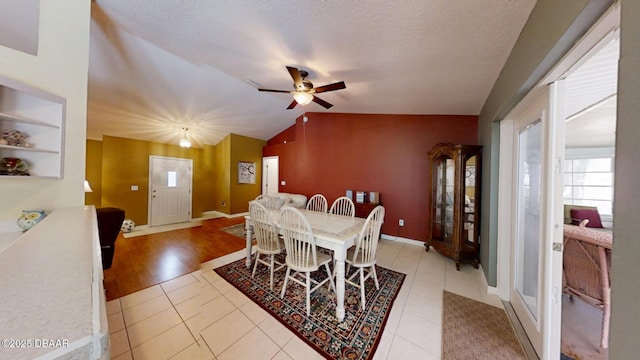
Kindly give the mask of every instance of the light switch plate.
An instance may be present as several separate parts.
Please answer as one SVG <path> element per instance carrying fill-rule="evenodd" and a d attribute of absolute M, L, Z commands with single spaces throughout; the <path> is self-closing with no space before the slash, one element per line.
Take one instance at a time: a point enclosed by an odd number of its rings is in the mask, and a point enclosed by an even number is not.
<path fill-rule="evenodd" d="M 132 185 L 131 187 L 131 191 L 138 191 L 139 189 L 140 188 L 136 185 Z"/>

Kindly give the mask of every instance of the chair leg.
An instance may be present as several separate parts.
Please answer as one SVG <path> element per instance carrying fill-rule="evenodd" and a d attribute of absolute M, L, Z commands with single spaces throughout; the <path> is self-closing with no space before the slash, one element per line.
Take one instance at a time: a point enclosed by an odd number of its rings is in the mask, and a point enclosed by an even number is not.
<path fill-rule="evenodd" d="M 306 272 L 306 304 L 307 316 L 309 316 L 310 312 L 310 272 Z"/>
<path fill-rule="evenodd" d="M 270 290 L 273 290 L 274 270 L 274 254 L 271 254 L 270 257 Z"/>
<path fill-rule="evenodd" d="M 601 339 L 600 352 L 603 352 L 604 349 L 608 349 L 609 345 L 610 315 L 611 317 L 610 298 L 611 288 L 605 289 L 603 293 L 604 297 L 603 314 L 602 326 Z"/>
<path fill-rule="evenodd" d="M 366 305 L 365 304 L 365 287 L 364 272 L 364 268 L 360 268 L 359 270 L 360 274 L 360 285 L 361 299 L 362 309 L 364 310 Z"/>
<path fill-rule="evenodd" d="M 258 252 L 256 252 L 256 256 L 254 266 L 252 273 L 252 278 L 254 278 L 259 260 L 260 253 Z"/>
<path fill-rule="evenodd" d="M 284 298 L 285 293 L 289 277 L 290 273 L 290 269 L 291 268 L 287 267 L 285 278 L 281 293 L 281 299 Z"/>
<path fill-rule="evenodd" d="M 372 265 L 371 268 L 372 273 L 376 287 L 376 289 L 380 290 L 379 289 L 379 284 L 375 267 L 375 265 Z"/>
<path fill-rule="evenodd" d="M 334 274 L 332 274 L 328 265 L 328 263 L 325 263 L 325 266 L 330 284 L 330 286 L 333 292 L 336 293 L 336 290 L 335 285 L 333 279 Z"/>

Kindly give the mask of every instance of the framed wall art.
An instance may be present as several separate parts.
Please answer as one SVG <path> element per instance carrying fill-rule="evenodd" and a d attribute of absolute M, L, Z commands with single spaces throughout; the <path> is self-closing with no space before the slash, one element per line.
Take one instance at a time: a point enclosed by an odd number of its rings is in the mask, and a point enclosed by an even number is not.
<path fill-rule="evenodd" d="M 255 162 L 250 162 L 238 161 L 238 184 L 256 184 L 256 172 L 255 170 L 256 166 Z"/>

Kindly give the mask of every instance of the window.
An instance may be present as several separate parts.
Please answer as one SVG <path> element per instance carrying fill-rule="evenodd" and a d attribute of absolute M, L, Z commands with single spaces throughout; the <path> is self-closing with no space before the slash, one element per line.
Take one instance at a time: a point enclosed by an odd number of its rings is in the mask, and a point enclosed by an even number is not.
<path fill-rule="evenodd" d="M 170 187 L 176 187 L 177 185 L 177 172 L 175 171 L 168 171 L 167 176 L 167 186 Z"/>
<path fill-rule="evenodd" d="M 599 214 L 612 215 L 614 170 L 614 159 L 610 157 L 608 158 L 574 159 L 565 161 L 564 186 L 564 203 L 567 204 L 591 206 L 597 206 Z"/>

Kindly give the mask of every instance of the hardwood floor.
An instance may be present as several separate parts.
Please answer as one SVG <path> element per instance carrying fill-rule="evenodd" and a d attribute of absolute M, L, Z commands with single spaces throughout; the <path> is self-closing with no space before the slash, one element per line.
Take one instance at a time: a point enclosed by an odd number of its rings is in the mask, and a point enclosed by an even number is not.
<path fill-rule="evenodd" d="M 112 300 L 177 277 L 200 269 L 201 263 L 239 250 L 245 247 L 245 240 L 218 229 L 244 222 L 243 216 L 235 218 L 219 218 L 208 220 L 203 220 L 202 226 L 128 238 L 124 238 L 121 233 L 118 237 L 112 267 L 104 272 L 104 284 L 107 300 Z"/>

